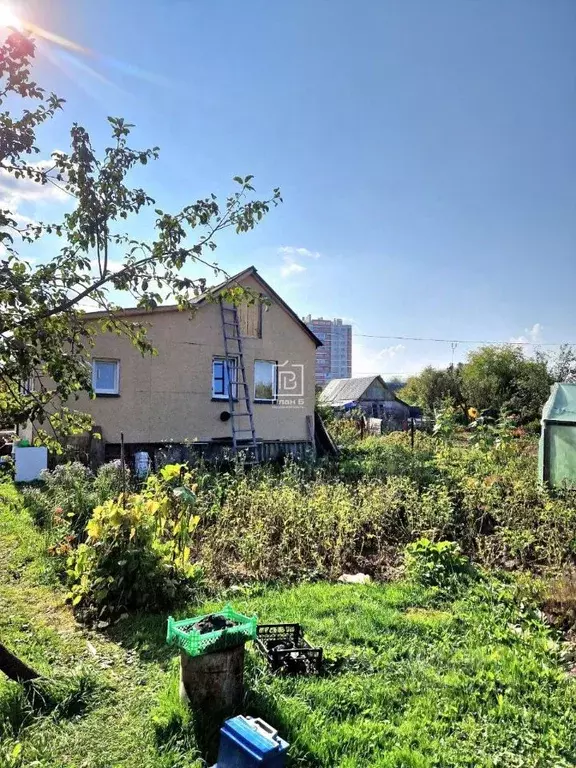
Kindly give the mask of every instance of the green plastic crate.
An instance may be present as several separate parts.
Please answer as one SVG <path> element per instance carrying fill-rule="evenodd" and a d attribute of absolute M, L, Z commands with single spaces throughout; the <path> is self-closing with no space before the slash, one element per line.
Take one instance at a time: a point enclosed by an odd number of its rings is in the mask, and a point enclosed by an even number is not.
<path fill-rule="evenodd" d="M 256 637 L 257 617 L 248 617 L 238 613 L 228 604 L 220 611 L 187 619 L 175 621 L 172 616 L 168 617 L 167 634 L 167 643 L 179 647 L 191 656 L 196 656 L 236 646 Z M 221 616 L 237 622 L 237 626 L 202 634 L 197 630 L 186 632 L 181 628 L 195 624 L 209 615 Z"/>

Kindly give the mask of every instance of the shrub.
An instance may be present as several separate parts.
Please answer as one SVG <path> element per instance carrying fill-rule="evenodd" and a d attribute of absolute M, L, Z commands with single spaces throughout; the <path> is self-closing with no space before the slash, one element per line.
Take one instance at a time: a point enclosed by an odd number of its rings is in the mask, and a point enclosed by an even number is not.
<path fill-rule="evenodd" d="M 101 466 L 95 476 L 81 462 L 73 462 L 59 465 L 52 471 L 44 470 L 41 475 L 43 487 L 23 487 L 22 492 L 25 504 L 39 527 L 49 530 L 66 519 L 75 533 L 81 535 L 94 508 L 107 500 L 118 496 L 123 491 L 123 484 L 121 466 L 119 460 Z M 130 472 L 126 469 L 126 485 L 130 487 Z"/>
<path fill-rule="evenodd" d="M 102 616 L 136 608 L 163 609 L 174 603 L 192 582 L 197 582 L 201 574 L 199 567 L 190 563 L 190 538 L 199 522 L 198 516 L 194 515 L 195 489 L 191 484 L 192 476 L 179 465 L 163 467 L 160 477 L 153 476 L 149 478 L 141 493 L 134 493 L 108 501 L 95 508 L 86 528 L 87 538 L 68 559 L 68 573 L 71 589 L 69 596 L 75 606 Z"/>
<path fill-rule="evenodd" d="M 30 486 L 21 488 L 24 505 L 30 513 L 35 524 L 41 528 L 46 528 L 50 526 L 54 509 L 54 505 L 48 494 L 43 490 L 37 487 Z"/>
<path fill-rule="evenodd" d="M 573 632 L 576 627 L 576 570 L 570 569 L 549 582 L 545 587 L 542 603 L 543 611 L 551 622 L 560 629 Z"/>
<path fill-rule="evenodd" d="M 449 587 L 456 582 L 469 580 L 474 573 L 468 558 L 462 555 L 458 543 L 447 541 L 433 542 L 426 538 L 422 538 L 406 546 L 405 552 L 405 566 L 408 576 L 424 586 L 432 586 L 444 588 Z"/>
<path fill-rule="evenodd" d="M 75 530 L 78 534 L 83 530 L 90 515 L 98 502 L 98 497 L 93 488 L 93 476 L 89 469 L 79 462 L 70 462 L 72 463 L 59 465 L 52 471 L 45 470 L 40 475 L 45 484 L 44 492 L 52 505 L 52 509 L 61 508 Z"/>
<path fill-rule="evenodd" d="M 124 487 L 129 490 L 131 486 L 131 474 L 129 468 L 125 466 L 124 471 L 124 478 L 120 459 L 104 464 L 98 470 L 93 485 L 99 504 L 101 504 L 107 500 L 118 496 L 124 491 Z"/>
<path fill-rule="evenodd" d="M 392 476 L 408 476 L 416 482 L 420 488 L 439 480 L 439 472 L 433 462 L 437 446 L 434 440 L 428 436 L 420 433 L 416 435 L 414 449 L 412 449 L 409 435 L 399 432 L 380 437 L 369 437 L 349 447 L 343 451 L 339 467 L 339 474 L 343 479 L 356 481 L 366 478 L 385 479 Z"/>

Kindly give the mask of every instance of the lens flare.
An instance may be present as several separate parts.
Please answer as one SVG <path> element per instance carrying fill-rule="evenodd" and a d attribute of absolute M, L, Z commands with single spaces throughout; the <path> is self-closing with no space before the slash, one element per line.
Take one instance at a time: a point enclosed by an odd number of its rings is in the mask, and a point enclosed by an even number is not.
<path fill-rule="evenodd" d="M 82 61 L 80 57 L 86 57 L 91 59 L 102 67 L 114 69 L 130 77 L 135 78 L 164 87 L 169 87 L 173 84 L 167 79 L 142 69 L 136 65 L 102 55 L 73 41 L 39 26 L 31 21 L 20 17 L 14 11 L 9 4 L 0 0 L 0 28 L 10 29 L 20 31 L 31 36 L 41 42 L 48 44 L 60 55 L 64 63 L 70 64 L 78 69 L 82 69 L 97 79 L 109 85 L 113 85 L 109 79 L 92 67 Z M 66 72 L 70 74 L 69 68 Z"/>
<path fill-rule="evenodd" d="M 24 23 L 12 9 L 8 4 L 0 4 L 0 27 L 13 28 L 19 30 L 24 28 Z"/>

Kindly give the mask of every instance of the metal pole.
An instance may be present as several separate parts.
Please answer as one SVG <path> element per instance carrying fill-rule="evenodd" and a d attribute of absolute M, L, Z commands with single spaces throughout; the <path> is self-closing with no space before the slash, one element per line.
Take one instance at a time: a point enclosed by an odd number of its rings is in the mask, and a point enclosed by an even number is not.
<path fill-rule="evenodd" d="M 411 443 L 411 448 L 412 452 L 414 450 L 415 432 L 414 422 L 414 418 L 412 417 L 410 421 L 410 425 Z"/>
<path fill-rule="evenodd" d="M 125 509 L 126 485 L 126 476 L 125 457 L 124 434 L 122 431 L 120 436 L 121 444 L 121 464 L 122 486 L 122 505 Z"/>

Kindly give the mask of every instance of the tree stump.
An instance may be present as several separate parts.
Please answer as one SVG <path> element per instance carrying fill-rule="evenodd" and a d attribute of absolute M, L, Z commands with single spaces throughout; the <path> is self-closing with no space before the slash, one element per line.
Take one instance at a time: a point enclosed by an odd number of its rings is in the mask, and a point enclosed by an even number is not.
<path fill-rule="evenodd" d="M 181 700 L 188 704 L 195 710 L 204 714 L 212 713 L 221 716 L 228 716 L 240 710 L 243 701 L 244 691 L 243 678 L 245 651 L 244 643 L 232 648 L 192 657 L 183 651 L 181 653 L 181 673 L 180 692 Z"/>

